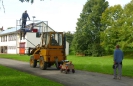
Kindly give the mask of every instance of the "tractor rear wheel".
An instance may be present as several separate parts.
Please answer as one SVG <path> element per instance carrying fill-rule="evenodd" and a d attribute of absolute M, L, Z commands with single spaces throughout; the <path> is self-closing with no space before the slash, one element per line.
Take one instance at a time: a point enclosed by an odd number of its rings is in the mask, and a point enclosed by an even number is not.
<path fill-rule="evenodd" d="M 47 69 L 47 63 L 45 62 L 43 57 L 40 57 L 39 66 L 40 64 L 40 69 L 45 70 Z"/>
<path fill-rule="evenodd" d="M 30 66 L 34 68 L 37 66 L 37 60 L 33 58 L 35 57 L 31 56 L 30 59 Z"/>
<path fill-rule="evenodd" d="M 76 70 L 72 69 L 72 73 L 75 73 L 75 71 Z"/>

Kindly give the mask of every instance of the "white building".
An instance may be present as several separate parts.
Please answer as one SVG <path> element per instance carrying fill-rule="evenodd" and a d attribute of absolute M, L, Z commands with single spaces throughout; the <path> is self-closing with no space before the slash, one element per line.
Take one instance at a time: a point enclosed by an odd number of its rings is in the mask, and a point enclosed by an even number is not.
<path fill-rule="evenodd" d="M 0 53 L 15 54 L 26 54 L 28 49 L 28 47 L 34 47 L 39 44 L 40 44 L 41 40 L 41 39 L 36 37 L 36 32 L 39 32 L 37 31 L 42 32 L 40 31 L 46 32 L 53 31 L 54 33 L 54 30 L 48 26 L 45 22 L 41 21 L 43 22 L 35 23 L 34 22 L 34 26 L 35 24 L 33 32 L 27 32 L 25 36 L 25 40 L 24 38 L 20 39 L 21 38 L 20 35 L 20 26 L 16 26 L 15 28 L 8 29 L 4 31 L 2 30 L 4 29 L 0 29 Z M 70 43 L 66 42 L 66 55 L 70 54 L 69 53 L 69 44 Z M 28 26 L 32 25 L 30 24 L 26 25 Z"/>

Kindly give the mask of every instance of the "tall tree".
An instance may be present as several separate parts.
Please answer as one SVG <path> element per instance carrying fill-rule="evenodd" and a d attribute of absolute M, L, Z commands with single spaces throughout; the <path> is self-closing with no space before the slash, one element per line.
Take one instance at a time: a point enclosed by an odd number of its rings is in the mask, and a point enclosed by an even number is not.
<path fill-rule="evenodd" d="M 122 40 L 120 44 L 123 46 L 123 49 L 132 48 L 133 48 L 133 32 L 132 34 L 133 28 L 133 12 L 132 7 L 133 9 L 133 3 L 132 5 L 133 1 L 133 0 L 131 2 L 125 5 L 123 14 L 122 19 L 125 21 L 123 25 L 123 31 L 124 29 L 122 36 L 121 34 L 121 39 L 122 37 L 125 39 L 122 39 L 126 42 L 123 43 Z"/>
<path fill-rule="evenodd" d="M 84 6 L 81 15 L 80 13 L 80 18 L 78 20 L 77 24 L 76 31 L 73 42 L 74 44 L 73 43 L 76 52 L 79 53 L 90 54 L 94 56 L 99 56 L 101 54 L 100 43 L 100 37 L 101 25 L 102 27 L 101 22 L 101 18 L 102 14 L 104 11 L 108 6 L 108 2 L 104 0 L 88 0 Z"/>
<path fill-rule="evenodd" d="M 101 37 L 101 45 L 109 52 L 113 50 L 115 45 L 118 44 L 120 45 L 123 50 L 126 50 L 130 48 L 130 50 L 133 46 L 133 32 L 132 34 L 133 28 L 133 9 L 132 11 L 133 5 L 133 0 L 131 2 L 124 6 L 124 8 L 123 8 L 119 5 L 117 5 L 110 7 L 103 13 L 102 18 L 102 23 L 104 27 L 105 27 L 107 28 L 102 28 L 106 31 L 102 32 Z"/>
<path fill-rule="evenodd" d="M 123 25 L 124 21 L 122 19 L 123 10 L 121 6 L 120 5 L 117 5 L 110 7 L 106 9 L 102 15 L 102 19 L 101 20 L 102 24 L 102 28 L 103 32 L 101 32 L 101 45 L 105 48 L 108 53 L 110 53 L 108 52 L 112 53 L 111 51 L 113 50 L 115 45 L 119 42 L 121 41 L 119 37 L 120 37 L 121 33 L 119 32 L 122 31 L 122 27 L 121 26 Z"/>

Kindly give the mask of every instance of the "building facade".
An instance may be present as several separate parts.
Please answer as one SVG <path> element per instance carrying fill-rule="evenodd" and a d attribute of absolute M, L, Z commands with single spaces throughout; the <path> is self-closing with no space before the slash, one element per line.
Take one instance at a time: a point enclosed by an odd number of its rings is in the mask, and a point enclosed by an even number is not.
<path fill-rule="evenodd" d="M 25 36 L 25 38 L 21 37 L 20 33 L 20 29 L 22 29 L 18 26 L 17 26 L 14 28 L 8 29 L 4 31 L 2 30 L 4 29 L 0 29 L 0 53 L 15 54 L 27 54 L 28 52 L 28 48 L 30 47 L 34 47 L 39 44 L 40 44 L 41 40 L 41 38 L 36 37 L 36 32 L 54 32 L 54 30 L 48 26 L 48 25 L 43 22 L 38 22 L 40 23 L 34 23 L 34 28 L 33 32 L 27 32 Z M 70 54 L 69 53 L 69 44 L 70 43 L 66 42 L 66 55 Z M 32 25 L 30 24 L 26 25 L 28 26 Z"/>

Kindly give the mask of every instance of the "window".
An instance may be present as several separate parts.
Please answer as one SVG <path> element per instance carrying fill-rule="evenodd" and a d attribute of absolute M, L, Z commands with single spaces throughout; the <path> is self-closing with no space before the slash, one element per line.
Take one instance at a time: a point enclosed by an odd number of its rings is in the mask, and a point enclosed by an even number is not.
<path fill-rule="evenodd" d="M 12 42 L 12 35 L 10 35 L 10 38 Z"/>
<path fill-rule="evenodd" d="M 10 42 L 10 36 L 9 34 L 8 39 Z"/>
<path fill-rule="evenodd" d="M 2 35 L 2 42 L 4 42 L 4 37 Z"/>
<path fill-rule="evenodd" d="M 5 41 L 7 42 L 7 34 L 5 37 Z"/>
<path fill-rule="evenodd" d="M 5 36 L 3 36 L 3 42 L 5 42 Z"/>
<path fill-rule="evenodd" d="M 12 41 L 14 41 L 14 35 L 12 35 Z"/>
<path fill-rule="evenodd" d="M 62 34 L 61 33 L 57 33 L 55 34 L 51 34 L 51 45 L 60 46 L 62 46 Z"/>
<path fill-rule="evenodd" d="M 10 46 L 8 46 L 8 49 L 10 49 Z"/>
<path fill-rule="evenodd" d="M 1 43 L 2 41 L 2 35 L 1 37 Z"/>
<path fill-rule="evenodd" d="M 16 34 L 14 38 L 16 41 L 17 36 Z"/>

